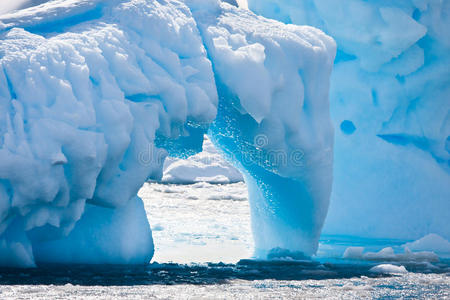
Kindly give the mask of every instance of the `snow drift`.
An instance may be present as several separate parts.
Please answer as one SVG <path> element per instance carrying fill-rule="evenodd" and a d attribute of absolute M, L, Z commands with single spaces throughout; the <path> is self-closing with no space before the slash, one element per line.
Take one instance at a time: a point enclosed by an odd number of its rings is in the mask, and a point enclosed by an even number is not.
<path fill-rule="evenodd" d="M 331 188 L 333 133 L 328 110 L 328 86 L 335 49 L 334 41 L 317 29 L 283 24 L 258 17 L 247 11 L 216 1 L 190 1 L 115 0 L 111 1 L 56 0 L 0 16 L 0 265 L 32 266 L 36 263 L 147 263 L 154 253 L 151 231 L 137 192 L 147 179 L 161 179 L 164 160 L 167 156 L 186 157 L 201 152 L 204 133 L 208 130 L 213 141 L 244 173 L 250 188 L 253 227 L 257 251 L 262 257 L 275 247 L 308 255 L 314 254 L 327 210 Z"/>

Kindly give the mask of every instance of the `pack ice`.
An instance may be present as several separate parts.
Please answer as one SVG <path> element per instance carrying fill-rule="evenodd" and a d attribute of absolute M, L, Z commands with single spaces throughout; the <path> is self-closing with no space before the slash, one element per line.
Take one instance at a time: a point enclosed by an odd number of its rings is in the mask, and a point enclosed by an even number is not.
<path fill-rule="evenodd" d="M 329 79 L 335 54 L 335 42 L 318 29 L 284 24 L 259 17 L 252 13 L 218 1 L 136 0 L 52 0 L 36 6 L 33 1 L 22 4 L 27 8 L 0 15 L 0 265 L 27 267 L 47 263 L 138 264 L 150 262 L 154 250 L 151 232 L 141 199 L 137 197 L 138 190 L 147 179 L 161 179 L 165 157 L 186 157 L 201 152 L 205 132 L 225 156 L 241 170 L 249 186 L 256 254 L 265 258 L 273 249 L 306 255 L 314 254 L 327 210 L 331 188 L 333 149 L 333 131 L 328 108 Z"/>
<path fill-rule="evenodd" d="M 338 47 L 331 83 L 330 96 L 331 114 L 336 130 L 334 181 L 329 215 L 324 229 L 326 233 L 370 237 L 416 239 L 432 232 L 450 240 L 450 34 L 450 1 L 432 0 L 370 1 L 352 0 L 341 1 L 325 0 L 248 0 L 249 8 L 258 13 L 288 23 L 313 26 L 321 29 L 335 39 Z"/>

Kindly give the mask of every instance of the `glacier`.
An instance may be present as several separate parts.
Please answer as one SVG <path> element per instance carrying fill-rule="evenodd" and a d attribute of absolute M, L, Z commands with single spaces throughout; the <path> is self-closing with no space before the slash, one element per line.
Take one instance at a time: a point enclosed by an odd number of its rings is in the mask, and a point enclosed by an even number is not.
<path fill-rule="evenodd" d="M 417 239 L 428 234 L 437 234 L 448 240 L 450 236 L 450 145 L 450 37 L 448 33 L 450 26 L 450 2 L 437 0 L 404 0 L 400 1 L 362 0 L 335 1 L 331 0 L 248 0 L 249 9 L 266 17 L 273 18 L 288 24 L 310 25 L 321 29 L 335 39 L 337 44 L 337 54 L 331 79 L 330 96 L 331 116 L 336 129 L 335 144 L 333 193 L 324 233 L 376 238 L 392 238 Z"/>
<path fill-rule="evenodd" d="M 42 3 L 29 2 L 24 9 L 9 11 L 0 17 L 0 265 L 26 267 L 49 263 L 125 264 L 146 264 L 152 257 L 154 248 L 151 231 L 138 190 L 146 180 L 161 180 L 164 162 L 167 157 L 185 158 L 201 152 L 205 132 L 225 157 L 239 168 L 249 186 L 256 257 L 264 258 L 285 251 L 304 256 L 314 255 L 328 208 L 331 189 L 333 161 L 333 127 L 330 119 L 328 95 L 330 74 L 337 49 L 333 39 L 313 27 L 289 25 L 259 17 L 250 12 L 220 1 L 134 0 L 55 0 Z"/>

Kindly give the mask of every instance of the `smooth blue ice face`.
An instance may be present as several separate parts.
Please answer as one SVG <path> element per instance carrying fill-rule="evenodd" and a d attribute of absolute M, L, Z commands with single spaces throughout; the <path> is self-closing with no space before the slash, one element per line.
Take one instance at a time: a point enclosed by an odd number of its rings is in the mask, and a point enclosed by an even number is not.
<path fill-rule="evenodd" d="M 257 256 L 263 258 L 286 254 L 297 257 L 309 256 L 315 253 L 320 232 L 327 212 L 332 183 L 333 129 L 330 119 L 328 98 L 329 80 L 336 49 L 334 41 L 322 32 L 310 27 L 291 26 L 258 17 L 250 12 L 215 0 L 157 1 L 145 0 L 79 1 L 55 1 L 0 17 L 0 265 L 30 266 L 48 263 L 135 264 L 148 262 L 154 252 L 151 232 L 141 200 L 135 195 L 146 180 L 161 178 L 165 156 L 185 157 L 200 152 L 204 134 L 213 121 L 209 133 L 213 140 L 243 172 L 250 187 L 253 229 Z"/>
<path fill-rule="evenodd" d="M 334 180 L 330 212 L 323 232 L 331 234 L 342 234 L 372 237 L 417 239 L 429 233 L 436 233 L 448 239 L 450 235 L 448 220 L 450 216 L 450 154 L 447 149 L 450 126 L 450 40 L 447 32 L 450 25 L 450 1 L 371 1 L 350 0 L 344 1 L 322 0 L 248 0 L 250 9 L 267 17 L 275 18 L 284 22 L 319 27 L 336 40 L 338 49 L 331 81 L 330 97 L 332 118 L 336 129 Z"/>

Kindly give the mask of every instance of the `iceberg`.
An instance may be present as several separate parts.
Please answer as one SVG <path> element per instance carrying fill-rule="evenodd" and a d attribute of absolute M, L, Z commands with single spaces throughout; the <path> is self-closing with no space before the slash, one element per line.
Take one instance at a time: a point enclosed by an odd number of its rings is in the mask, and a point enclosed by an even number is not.
<path fill-rule="evenodd" d="M 337 44 L 337 54 L 331 79 L 330 96 L 331 116 L 336 130 L 333 189 L 329 212 L 323 233 L 374 238 L 385 238 L 418 239 L 432 232 L 450 240 L 450 200 L 450 39 L 447 32 L 450 27 L 450 2 L 429 0 L 382 1 L 374 0 L 365 1 L 359 0 L 338 1 L 328 0 L 248 0 L 249 8 L 259 14 L 291 24 L 310 25 L 321 29 L 335 39 Z"/>
<path fill-rule="evenodd" d="M 328 92 L 330 75 L 336 49 L 334 41 L 318 29 L 289 25 L 259 17 L 250 12 L 220 1 L 84 0 L 54 0 L 5 13 L 0 18 L 0 265 L 26 267 L 49 263 L 140 264 L 150 262 L 154 249 L 151 231 L 138 190 L 146 180 L 161 180 L 165 157 L 186 158 L 202 151 L 203 136 L 207 133 L 212 141 L 243 174 L 249 186 L 257 257 L 266 257 L 272 249 L 282 249 L 307 256 L 314 254 L 327 211 L 331 190 L 333 151 L 333 129 L 329 114 Z"/>
<path fill-rule="evenodd" d="M 223 184 L 240 182 L 244 180 L 241 173 L 228 162 L 223 157 L 217 150 L 205 134 L 202 150 L 203 151 L 185 159 L 177 158 L 167 158 L 164 163 L 163 176 L 161 180 L 163 183 L 184 184 L 192 184 L 200 182 L 205 182 L 213 184 Z"/>

